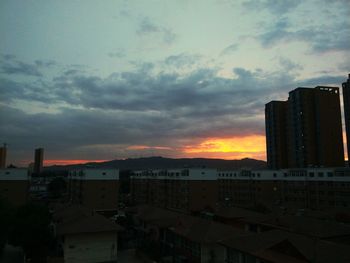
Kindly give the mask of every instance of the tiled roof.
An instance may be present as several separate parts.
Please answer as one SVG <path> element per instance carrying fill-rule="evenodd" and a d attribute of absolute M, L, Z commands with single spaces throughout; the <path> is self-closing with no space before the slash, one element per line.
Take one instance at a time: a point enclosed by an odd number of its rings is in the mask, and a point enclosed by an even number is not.
<path fill-rule="evenodd" d="M 214 243 L 231 237 L 238 236 L 246 235 L 246 232 L 240 229 L 236 228 L 209 220 L 201 218 L 188 216 L 184 216 L 179 218 L 177 224 L 169 229 L 178 234 L 191 240 L 202 243 Z"/>
<path fill-rule="evenodd" d="M 334 262 L 350 262 L 350 246 L 341 245 L 330 242 L 304 236 L 280 230 L 272 230 L 265 232 L 259 233 L 228 239 L 221 242 L 220 243 L 226 246 L 255 256 L 272 262 L 317 262 L 321 263 Z M 289 249 L 294 248 L 294 256 L 282 250 L 277 250 L 276 247 L 284 242 L 286 244 L 290 244 Z"/>
<path fill-rule="evenodd" d="M 109 232 L 117 232 L 123 229 L 117 224 L 113 222 L 98 214 L 97 214 L 77 218 L 76 219 L 58 224 L 57 229 L 57 233 L 60 235 L 77 234 L 86 233 Z"/>
<path fill-rule="evenodd" d="M 321 220 L 319 219 L 309 218 L 298 216 L 280 216 L 278 217 L 270 218 L 266 220 L 256 220 L 256 223 L 263 225 L 266 225 L 278 228 L 292 232 L 314 237 L 327 238 L 339 236 L 350 235 L 350 226 L 332 221 Z"/>

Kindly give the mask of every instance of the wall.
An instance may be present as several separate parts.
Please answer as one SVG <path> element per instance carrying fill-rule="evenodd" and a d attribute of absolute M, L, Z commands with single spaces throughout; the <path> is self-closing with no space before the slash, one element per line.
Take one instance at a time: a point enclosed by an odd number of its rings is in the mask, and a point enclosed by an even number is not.
<path fill-rule="evenodd" d="M 92 262 L 117 261 L 117 234 L 114 232 L 108 232 L 104 233 L 80 234 L 65 236 L 64 247 L 64 259 L 65 263 L 87 263 Z"/>

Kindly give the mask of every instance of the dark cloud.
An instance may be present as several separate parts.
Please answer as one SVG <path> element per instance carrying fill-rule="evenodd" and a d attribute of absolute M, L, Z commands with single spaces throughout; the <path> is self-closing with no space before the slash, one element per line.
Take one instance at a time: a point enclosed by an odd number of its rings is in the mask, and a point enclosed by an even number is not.
<path fill-rule="evenodd" d="M 340 51 L 350 51 L 350 22 L 346 21 L 327 26 L 320 25 L 311 27 L 311 26 L 300 29 L 295 30 L 291 28 L 287 19 L 285 18 L 281 18 L 270 28 L 258 37 L 258 41 L 259 40 L 263 47 L 270 47 L 281 42 L 296 41 L 302 41 L 308 43 L 310 47 L 313 52 L 324 52 L 337 50 Z"/>
<path fill-rule="evenodd" d="M 226 55 L 232 52 L 234 52 L 238 50 L 239 45 L 237 43 L 233 43 L 235 44 L 232 44 L 225 48 L 220 54 L 221 55 Z"/>
<path fill-rule="evenodd" d="M 260 11 L 265 9 L 272 13 L 273 14 L 278 15 L 282 15 L 289 12 L 299 6 L 302 2 L 301 0 L 282 0 L 284 1 L 276 0 L 248 0 L 250 1 L 246 1 L 242 4 L 246 9 L 254 11 Z"/>
<path fill-rule="evenodd" d="M 11 61 L 11 63 L 1 61 L 0 68 L 0 72 L 4 74 L 13 75 L 23 75 L 40 77 L 42 74 L 39 70 L 39 69 L 38 65 L 34 64 L 30 64 L 19 61 Z"/>
<path fill-rule="evenodd" d="M 284 69 L 290 72 L 290 71 L 301 70 L 303 69 L 303 65 L 302 67 L 301 65 L 296 63 L 289 59 L 288 58 L 280 57 L 279 60 L 279 62 L 283 69 Z"/>
<path fill-rule="evenodd" d="M 42 69 L 48 68 L 57 65 L 56 61 L 50 60 L 35 60 L 34 63 L 27 63 L 16 59 L 16 56 L 9 54 L 2 54 L 0 60 L 0 73 L 2 73 L 6 75 L 19 75 L 28 76 L 39 77 L 43 76 L 42 72 Z"/>
<path fill-rule="evenodd" d="M 202 57 L 201 55 L 197 54 L 189 55 L 185 53 L 180 53 L 182 54 L 169 56 L 164 60 L 164 64 L 171 66 L 177 67 L 190 66 L 195 64 L 199 62 Z"/>
<path fill-rule="evenodd" d="M 161 26 L 159 26 L 152 22 L 149 17 L 145 17 L 141 19 L 137 32 L 140 35 L 151 35 L 156 33 L 161 35 L 162 37 L 163 42 L 167 44 L 172 44 L 176 39 L 176 35 L 171 29 Z"/>
<path fill-rule="evenodd" d="M 55 66 L 58 64 L 53 60 L 35 60 L 35 65 L 37 65 L 39 67 L 48 67 Z"/>
<path fill-rule="evenodd" d="M 310 87 L 317 86 L 328 86 L 326 85 L 340 86 L 342 82 L 344 82 L 346 78 L 345 79 L 345 75 L 338 75 L 340 76 L 334 75 L 324 75 L 320 76 L 303 80 L 297 82 L 297 85 L 300 86 L 312 86 Z"/>

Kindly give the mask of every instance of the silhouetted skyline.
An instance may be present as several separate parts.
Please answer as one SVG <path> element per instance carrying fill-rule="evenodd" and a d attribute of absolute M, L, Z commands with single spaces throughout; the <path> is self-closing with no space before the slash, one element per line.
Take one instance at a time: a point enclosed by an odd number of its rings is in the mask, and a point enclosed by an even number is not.
<path fill-rule="evenodd" d="M 32 162 L 33 150 L 39 145 L 45 148 L 45 159 L 48 164 L 111 159 L 148 156 L 221 158 L 232 159 L 248 157 L 265 160 L 264 104 L 272 100 L 286 100 L 288 92 L 300 86 L 339 86 L 345 81 L 350 67 L 349 47 L 350 39 L 350 1 L 273 1 L 267 0 L 227 1 L 223 0 L 203 1 L 120 1 L 48 2 L 0 1 L 0 31 L 2 38 L 0 45 L 0 143 L 8 143 L 7 163 L 23 165 Z"/>

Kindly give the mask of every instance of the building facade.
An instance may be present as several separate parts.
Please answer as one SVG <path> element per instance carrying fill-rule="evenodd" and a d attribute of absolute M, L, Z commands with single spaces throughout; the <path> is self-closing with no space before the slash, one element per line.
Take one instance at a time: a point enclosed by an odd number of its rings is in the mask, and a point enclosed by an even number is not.
<path fill-rule="evenodd" d="M 284 207 L 287 209 L 292 209 L 333 210 L 347 210 L 350 206 L 350 169 L 346 168 L 308 168 L 306 169 L 263 170 L 241 171 L 222 171 L 218 173 L 219 191 L 219 204 L 226 207 L 233 206 L 252 208 L 266 207 L 267 209 L 279 207 Z"/>
<path fill-rule="evenodd" d="M 26 169 L 0 169 L 0 198 L 1 198 L 9 202 L 13 205 L 18 206 L 23 205 L 27 202 L 28 198 L 28 193 L 30 185 L 30 177 Z"/>
<path fill-rule="evenodd" d="M 80 204 L 89 208 L 93 210 L 103 211 L 110 210 L 114 210 L 118 208 L 119 182 L 119 170 L 115 169 L 84 169 L 82 170 L 75 170 L 69 172 L 69 178 L 68 189 L 70 201 L 75 204 Z"/>
<path fill-rule="evenodd" d="M 271 102 L 267 104 L 265 108 L 267 151 L 268 167 L 272 169 L 289 168 L 324 167 L 340 167 L 344 166 L 344 156 L 339 91 L 338 87 L 328 87 L 318 86 L 314 88 L 298 88 L 288 93 L 290 94 L 287 102 Z M 287 109 L 284 108 L 287 104 Z"/>
<path fill-rule="evenodd" d="M 302 168 L 271 170 L 241 170 L 219 171 L 204 169 L 152 170 L 135 172 L 131 179 L 131 196 L 134 204 L 146 204 L 188 213 L 206 210 L 213 210 L 219 207 L 245 207 L 263 211 L 284 208 L 292 210 L 305 209 L 330 211 L 337 210 L 347 210 L 350 206 L 350 168 Z"/>
<path fill-rule="evenodd" d="M 288 105 L 286 101 L 272 101 L 265 105 L 265 122 L 266 134 L 267 162 L 268 168 L 273 169 L 280 169 L 288 167 L 288 161 L 287 138 L 287 111 Z"/>
<path fill-rule="evenodd" d="M 217 174 L 215 169 L 169 169 L 167 170 L 156 170 L 136 171 L 131 178 L 131 186 L 132 200 L 134 204 L 148 204 L 179 211 L 188 212 L 194 212 L 215 207 L 218 199 Z"/>

